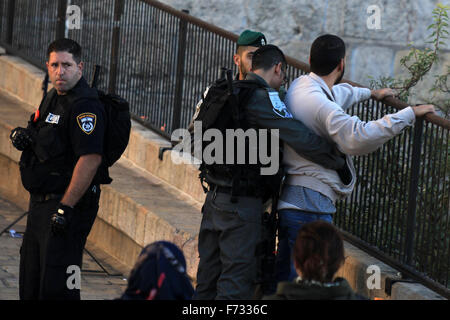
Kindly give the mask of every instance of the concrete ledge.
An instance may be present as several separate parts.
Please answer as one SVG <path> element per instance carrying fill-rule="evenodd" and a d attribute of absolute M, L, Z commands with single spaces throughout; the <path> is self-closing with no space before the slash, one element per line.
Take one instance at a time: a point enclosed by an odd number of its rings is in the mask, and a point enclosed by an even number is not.
<path fill-rule="evenodd" d="M 0 89 L 1 89 L 7 92 L 15 98 L 23 103 L 25 108 L 30 112 L 34 112 L 42 98 L 42 82 L 46 74 L 41 70 L 26 62 L 24 60 L 14 56 L 6 55 L 0 55 L 0 74 L 8 76 L 0 76 Z M 49 89 L 52 87 L 49 84 Z"/>
<path fill-rule="evenodd" d="M 106 251 L 122 261 L 134 263 L 142 247 L 157 240 L 168 240 L 178 245 L 184 252 L 188 266 L 188 274 L 195 279 L 198 262 L 197 245 L 197 236 L 200 224 L 201 216 L 200 212 L 201 208 L 196 202 L 181 194 L 177 194 L 177 190 L 170 186 L 160 179 L 149 174 L 132 165 L 128 160 L 122 158 L 110 171 L 114 180 L 112 184 L 103 186 L 98 217 L 102 221 L 91 234 L 90 238 Z M 130 238 L 125 242 L 124 237 Z"/>
<path fill-rule="evenodd" d="M 162 179 L 182 192 L 188 195 L 198 202 L 203 203 L 205 199 L 205 194 L 202 188 L 198 177 L 199 173 L 198 169 L 195 165 L 187 164 L 176 164 L 172 161 L 171 156 L 178 157 L 174 152 L 168 150 L 163 153 L 163 161 L 158 158 L 160 148 L 167 147 L 171 147 L 171 143 L 156 133 L 133 121 L 132 130 L 128 147 L 125 151 L 123 156 L 131 161 L 139 167 Z"/>
<path fill-rule="evenodd" d="M 445 298 L 419 283 L 413 283 L 401 282 L 402 277 L 400 272 L 366 253 L 348 242 L 344 242 L 345 250 L 345 263 L 338 272 L 338 275 L 347 279 L 354 290 L 359 293 L 371 299 L 394 300 L 446 300 Z M 395 282 L 392 286 L 390 295 L 387 295 L 386 284 L 387 277 L 394 281 L 399 279 L 399 282 Z M 375 273 L 373 267 L 378 268 L 380 277 L 379 282 L 374 281 L 374 277 Z"/>
<path fill-rule="evenodd" d="M 0 174 L 2 181 L 0 184 L 0 194 L 5 198 L 12 202 L 22 209 L 24 212 L 28 210 L 29 197 L 29 193 L 23 188 L 20 178 L 20 172 L 17 163 L 6 157 L 2 154 L 0 154 Z"/>
<path fill-rule="evenodd" d="M 345 241 L 345 256 L 346 258 L 345 263 L 338 272 L 338 275 L 347 279 L 354 290 L 363 295 L 371 299 L 391 299 L 385 292 L 385 288 L 386 278 L 389 277 L 393 279 L 399 279 L 400 277 L 398 271 L 371 256 L 349 243 Z M 374 273 L 368 271 L 369 266 L 375 266 L 379 268 L 380 272 L 380 276 L 379 287 L 376 286 L 370 289 L 367 284 L 369 277 Z M 372 280 L 368 282 L 372 284 Z"/>
<path fill-rule="evenodd" d="M 4 92 L 0 91 L 0 107 L 3 115 L 0 119 L 0 175 L 2 183 L 0 183 L 0 193 L 13 202 L 25 211 L 28 210 L 29 193 L 23 188 L 20 177 L 20 173 L 18 164 L 21 153 L 13 147 L 10 141 L 9 136 L 12 129 L 17 126 L 26 126 L 28 112 L 24 110 L 21 103 L 9 96 L 5 96 Z"/>
<path fill-rule="evenodd" d="M 418 283 L 406 283 L 398 282 L 393 284 L 392 288 L 391 297 L 392 300 L 446 300 L 445 298 L 424 286 Z"/>

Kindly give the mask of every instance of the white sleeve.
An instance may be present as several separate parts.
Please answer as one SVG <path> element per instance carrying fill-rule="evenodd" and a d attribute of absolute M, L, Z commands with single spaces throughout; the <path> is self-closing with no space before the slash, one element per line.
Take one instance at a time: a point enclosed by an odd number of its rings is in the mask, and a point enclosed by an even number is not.
<path fill-rule="evenodd" d="M 343 84 L 334 85 L 332 88 L 333 93 L 336 103 L 340 106 L 345 110 L 354 104 L 365 100 L 369 99 L 371 95 L 371 90 L 367 88 L 354 87 L 347 83 L 341 83 Z"/>
<path fill-rule="evenodd" d="M 415 114 L 410 106 L 393 114 L 389 114 L 377 120 L 366 122 L 362 121 L 356 116 L 350 116 L 337 106 L 332 106 L 333 102 L 328 101 L 328 106 L 320 109 L 318 120 L 321 118 L 331 139 L 338 145 L 340 150 L 346 154 L 351 155 L 362 155 L 370 153 L 377 149 L 390 139 L 399 134 L 405 127 L 414 125 L 415 119 Z"/>

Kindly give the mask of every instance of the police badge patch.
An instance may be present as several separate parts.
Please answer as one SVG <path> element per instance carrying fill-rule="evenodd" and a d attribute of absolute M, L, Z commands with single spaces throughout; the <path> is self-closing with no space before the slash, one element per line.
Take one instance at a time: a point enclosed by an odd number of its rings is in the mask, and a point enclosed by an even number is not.
<path fill-rule="evenodd" d="M 279 96 L 278 92 L 268 92 L 270 100 L 272 104 L 274 113 L 283 118 L 293 118 L 292 114 L 289 112 L 286 106 L 281 100 Z"/>
<path fill-rule="evenodd" d="M 92 113 L 84 113 L 77 116 L 77 122 L 79 126 L 83 132 L 89 135 L 90 134 L 94 131 L 96 123 L 96 115 Z"/>

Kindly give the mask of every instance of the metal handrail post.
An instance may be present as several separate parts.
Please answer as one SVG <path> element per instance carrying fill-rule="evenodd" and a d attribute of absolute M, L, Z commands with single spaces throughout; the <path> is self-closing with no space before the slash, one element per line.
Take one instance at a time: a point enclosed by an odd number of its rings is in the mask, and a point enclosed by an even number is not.
<path fill-rule="evenodd" d="M 66 19 L 67 4 L 67 0 L 58 0 L 57 14 L 56 29 L 56 39 L 61 39 L 65 37 Z"/>
<path fill-rule="evenodd" d="M 411 166 L 411 170 L 408 201 L 407 214 L 406 239 L 405 240 L 405 263 L 412 266 L 414 254 L 414 245 L 415 231 L 416 219 L 417 199 L 419 179 L 419 175 L 421 158 L 421 151 L 423 132 L 424 118 L 417 118 L 414 129 L 413 144 Z"/>
<path fill-rule="evenodd" d="M 172 131 L 180 127 L 181 115 L 181 110 L 183 89 L 184 75 L 185 62 L 186 50 L 187 26 L 187 21 L 180 18 L 179 27 L 178 47 L 177 56 L 176 79 L 175 86 L 175 90 L 174 105 L 172 117 Z M 189 13 L 189 10 L 181 10 L 185 13 Z"/>
<path fill-rule="evenodd" d="M 112 37 L 111 53 L 110 60 L 109 77 L 108 92 L 115 94 L 116 92 L 116 86 L 118 70 L 119 53 L 120 35 L 120 23 L 124 8 L 124 0 L 115 0 L 114 5 L 114 21 Z"/>
<path fill-rule="evenodd" d="M 10 0 L 8 1 L 7 14 L 7 18 L 6 27 L 7 31 L 6 32 L 6 36 L 5 40 L 7 44 L 12 45 L 13 34 L 14 20 L 15 4 L 15 0 Z"/>

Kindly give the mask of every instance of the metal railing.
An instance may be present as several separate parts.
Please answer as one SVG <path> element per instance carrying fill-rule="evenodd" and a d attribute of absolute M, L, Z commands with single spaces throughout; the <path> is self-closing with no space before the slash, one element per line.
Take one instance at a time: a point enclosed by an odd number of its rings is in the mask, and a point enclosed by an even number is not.
<path fill-rule="evenodd" d="M 67 36 L 82 44 L 86 78 L 91 78 L 94 64 L 103 66 L 98 88 L 117 93 L 129 100 L 134 119 L 168 138 L 174 129 L 187 126 L 206 86 L 216 79 L 220 67 L 227 67 L 236 71 L 232 58 L 238 36 L 153 0 L 71 0 L 0 0 L 0 43 L 10 52 L 21 57 L 43 69 L 46 58 L 45 53 L 48 44 L 55 38 Z M 377 151 L 367 156 L 355 157 L 358 180 L 353 193 L 347 200 L 339 202 L 335 220 L 347 240 L 401 270 L 404 275 L 415 279 L 449 298 L 450 241 L 449 184 L 450 154 L 449 141 L 450 121 L 436 116 L 428 116 L 417 120 L 416 125 L 390 141 Z M 354 105 L 350 112 L 368 122 L 407 106 L 398 100 L 390 98 L 383 103 L 371 100 Z M 68 30 L 65 25 L 66 9 L 68 4 L 80 6 L 82 12 L 80 29 Z M 310 71 L 308 65 L 288 57 L 288 80 Z"/>

